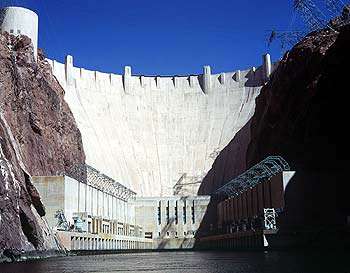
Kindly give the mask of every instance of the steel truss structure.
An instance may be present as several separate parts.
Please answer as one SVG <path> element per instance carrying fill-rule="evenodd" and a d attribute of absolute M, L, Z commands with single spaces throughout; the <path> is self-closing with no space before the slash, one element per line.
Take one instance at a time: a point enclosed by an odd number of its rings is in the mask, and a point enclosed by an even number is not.
<path fill-rule="evenodd" d="M 265 182 L 273 176 L 281 172 L 290 170 L 290 166 L 282 157 L 278 156 L 270 156 L 265 159 L 237 177 L 227 183 L 214 192 L 213 196 L 217 199 L 222 200 L 230 197 L 239 195 L 247 189 L 255 187 L 257 184 Z"/>
<path fill-rule="evenodd" d="M 88 165 L 86 165 L 87 177 L 87 184 L 95 188 L 104 192 L 112 195 L 124 201 L 126 201 L 130 199 L 135 199 L 136 197 L 136 193 L 121 184 L 113 179 L 104 174 L 99 172 L 99 171 L 92 167 Z"/>
<path fill-rule="evenodd" d="M 113 179 L 104 174 L 100 172 L 96 169 L 89 165 L 85 164 L 78 164 L 71 168 L 70 172 L 61 173 L 61 175 L 66 175 L 82 183 L 84 183 L 101 191 L 116 197 L 121 200 L 126 201 L 130 199 L 136 199 L 136 193 L 121 184 Z"/>

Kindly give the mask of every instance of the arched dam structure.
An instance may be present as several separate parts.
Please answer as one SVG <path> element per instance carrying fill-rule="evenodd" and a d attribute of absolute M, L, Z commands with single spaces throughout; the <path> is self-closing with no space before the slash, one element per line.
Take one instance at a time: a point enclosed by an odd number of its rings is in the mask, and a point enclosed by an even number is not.
<path fill-rule="evenodd" d="M 144 197 L 155 196 L 192 195 L 197 194 L 201 182 L 210 169 L 219 152 L 233 139 L 235 135 L 249 120 L 254 113 L 256 97 L 273 69 L 269 55 L 264 55 L 262 67 L 217 74 L 212 74 L 209 66 L 204 66 L 202 75 L 171 76 L 154 76 L 132 75 L 131 67 L 126 67 L 123 75 L 111 74 L 88 70 L 74 66 L 72 56 L 67 56 L 64 64 L 49 59 L 53 72 L 65 91 L 65 97 L 75 117 L 81 132 L 88 164 L 96 168 Z M 245 143 L 242 143 L 242 150 L 250 142 L 247 134 Z"/>

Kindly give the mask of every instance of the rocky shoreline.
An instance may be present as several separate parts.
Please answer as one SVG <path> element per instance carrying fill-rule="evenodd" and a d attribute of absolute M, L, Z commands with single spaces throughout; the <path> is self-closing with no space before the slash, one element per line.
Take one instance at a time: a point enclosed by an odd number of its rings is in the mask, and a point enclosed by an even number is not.
<path fill-rule="evenodd" d="M 9 251 L 4 250 L 2 254 L 0 254 L 0 264 L 3 263 L 22 262 L 34 260 L 40 260 L 52 258 L 62 257 L 69 256 L 68 252 L 54 250 L 42 251 L 19 252 L 16 253 Z"/>

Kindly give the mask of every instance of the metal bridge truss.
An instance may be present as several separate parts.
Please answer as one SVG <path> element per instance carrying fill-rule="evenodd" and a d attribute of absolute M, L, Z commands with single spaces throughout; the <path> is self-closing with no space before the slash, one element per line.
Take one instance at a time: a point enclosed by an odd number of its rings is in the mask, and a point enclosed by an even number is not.
<path fill-rule="evenodd" d="M 216 191 L 212 194 L 218 199 L 222 200 L 230 197 L 239 195 L 246 190 L 254 187 L 258 184 L 266 181 L 275 175 L 281 172 L 290 170 L 290 166 L 282 157 L 278 156 L 270 156 L 265 159 L 248 170 L 242 174 L 230 181 Z"/>
<path fill-rule="evenodd" d="M 136 197 L 136 193 L 121 184 L 113 179 L 104 174 L 99 172 L 99 171 L 92 167 L 88 165 L 86 165 L 87 175 L 87 184 L 95 188 L 104 192 L 112 195 L 118 198 L 119 199 L 126 201 L 130 199 L 135 199 Z"/>

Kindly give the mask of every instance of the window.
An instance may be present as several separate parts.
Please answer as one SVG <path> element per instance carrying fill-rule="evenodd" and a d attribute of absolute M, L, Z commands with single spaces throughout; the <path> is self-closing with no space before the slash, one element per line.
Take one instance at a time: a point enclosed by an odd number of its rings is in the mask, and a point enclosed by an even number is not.
<path fill-rule="evenodd" d="M 175 223 L 177 226 L 178 222 L 178 203 L 176 200 L 175 211 Z"/>
<path fill-rule="evenodd" d="M 161 225 L 161 203 L 159 200 L 158 211 L 158 225 Z"/>
<path fill-rule="evenodd" d="M 168 200 L 167 204 L 166 211 L 167 224 L 171 223 L 170 222 L 170 214 L 169 205 L 170 205 Z"/>
<path fill-rule="evenodd" d="M 192 218 L 192 222 L 194 225 L 195 221 L 195 204 L 193 199 L 191 211 Z"/>
<path fill-rule="evenodd" d="M 13 34 L 14 32 L 13 28 L 12 30 L 11 28 L 10 33 Z"/>
<path fill-rule="evenodd" d="M 186 200 L 184 201 L 183 212 L 183 223 L 186 224 L 186 217 L 187 219 L 186 214 Z"/>
<path fill-rule="evenodd" d="M 17 34 L 21 34 L 21 30 L 17 30 Z"/>
<path fill-rule="evenodd" d="M 153 237 L 153 233 L 151 232 L 145 232 L 145 238 L 152 239 Z M 159 235 L 160 237 L 160 232 Z"/>

